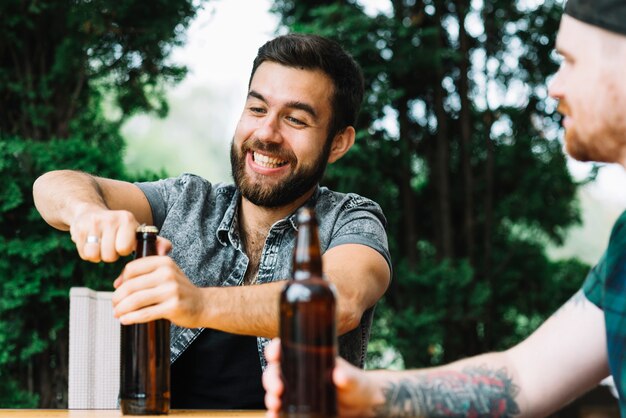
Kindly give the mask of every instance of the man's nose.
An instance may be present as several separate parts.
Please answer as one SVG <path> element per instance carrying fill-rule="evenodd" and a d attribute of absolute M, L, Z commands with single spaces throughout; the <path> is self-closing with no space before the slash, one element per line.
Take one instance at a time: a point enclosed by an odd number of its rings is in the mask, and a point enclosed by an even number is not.
<path fill-rule="evenodd" d="M 262 141 L 271 142 L 279 142 L 282 140 L 280 132 L 279 120 L 277 116 L 269 114 L 262 120 L 255 133 L 255 137 Z"/>
<path fill-rule="evenodd" d="M 548 87 L 548 95 L 555 99 L 559 99 L 563 97 L 562 69 L 559 69 L 554 75 Z"/>

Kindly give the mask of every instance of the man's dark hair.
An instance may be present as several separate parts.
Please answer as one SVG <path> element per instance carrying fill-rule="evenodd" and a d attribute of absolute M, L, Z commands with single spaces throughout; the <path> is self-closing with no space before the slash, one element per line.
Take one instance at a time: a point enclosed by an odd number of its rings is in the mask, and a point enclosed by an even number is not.
<path fill-rule="evenodd" d="M 249 87 L 258 67 L 265 61 L 274 62 L 289 67 L 313 70 L 319 69 L 329 76 L 334 85 L 334 95 L 331 100 L 332 114 L 328 135 L 330 139 L 347 127 L 355 125 L 357 116 L 363 99 L 364 83 L 362 71 L 360 67 L 348 52 L 343 49 L 337 42 L 317 35 L 307 34 L 290 34 L 277 37 L 261 46 L 254 61 L 249 83 Z"/>

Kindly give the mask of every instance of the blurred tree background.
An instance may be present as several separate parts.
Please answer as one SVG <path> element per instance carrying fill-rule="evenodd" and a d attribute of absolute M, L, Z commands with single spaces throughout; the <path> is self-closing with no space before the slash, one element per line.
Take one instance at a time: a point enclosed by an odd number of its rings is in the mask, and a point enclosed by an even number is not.
<path fill-rule="evenodd" d="M 394 268 L 393 284 L 377 310 L 368 366 L 423 367 L 510 346 L 528 334 L 578 289 L 589 267 L 576 259 L 553 261 L 546 254 L 547 247 L 561 244 L 568 228 L 581 220 L 576 197 L 578 185 L 569 174 L 558 137 L 558 117 L 547 99 L 546 79 L 558 68 L 553 48 L 562 9 L 561 0 L 531 1 L 389 0 L 389 13 L 367 14 L 359 1 L 275 0 L 272 7 L 284 30 L 316 33 L 336 39 L 352 53 L 365 71 L 367 91 L 355 146 L 338 164 L 331 165 L 323 183 L 338 190 L 358 192 L 379 202 L 386 213 Z M 156 0 L 148 7 L 136 0 L 44 1 L 4 0 L 0 6 L 0 172 L 6 185 L 0 190 L 0 339 L 0 407 L 67 407 L 67 332 L 69 287 L 86 285 L 108 290 L 121 265 L 95 265 L 80 261 L 68 236 L 45 225 L 32 205 L 31 184 L 40 173 L 57 168 L 76 168 L 100 175 L 129 180 L 153 178 L 155 173 L 132 175 L 123 164 L 124 146 L 119 127 L 132 115 L 147 111 L 160 116 L 167 114 L 166 88 L 184 78 L 186 70 L 168 61 L 172 48 L 184 42 L 183 33 L 200 8 L 199 0 Z"/>
<path fill-rule="evenodd" d="M 566 228 L 580 221 L 575 183 L 567 169 L 561 143 L 557 139 L 558 117 L 547 101 L 547 80 L 558 68 L 553 49 L 562 9 L 562 2 L 427 0 L 391 0 L 391 12 L 370 17 L 357 1 L 276 0 L 273 9 L 292 31 L 316 33 L 334 38 L 350 50 L 365 71 L 367 91 L 355 148 L 339 163 L 331 166 L 325 182 L 333 188 L 358 192 L 379 202 L 388 216 L 390 245 L 395 272 L 393 282 L 378 311 L 370 365 L 387 365 L 383 357 L 389 346 L 398 352 L 405 368 L 431 366 L 487 351 L 502 349 L 523 339 L 580 287 L 589 267 L 576 259 L 552 262 L 545 253 L 548 243 L 562 244 Z"/>
<path fill-rule="evenodd" d="M 68 234 L 55 231 L 44 223 L 32 204 L 32 182 L 43 172 L 60 168 L 73 168 L 104 176 L 130 180 L 153 178 L 156 174 L 146 173 L 131 178 L 123 164 L 124 141 L 119 133 L 120 124 L 135 112 L 153 112 L 164 116 L 168 109 L 164 94 L 165 87 L 184 78 L 185 68 L 169 63 L 167 59 L 172 47 L 182 44 L 184 31 L 196 12 L 198 4 L 192 0 L 154 0 L 148 8 L 144 2 L 132 0 L 98 0 L 86 1 L 56 0 L 3 0 L 0 5 L 0 173 L 4 184 L 0 191 L 0 354 L 0 407 L 67 407 L 68 299 L 69 287 L 86 285 L 98 289 L 110 289 L 112 280 L 120 272 L 121 264 L 95 265 L 80 261 Z"/>

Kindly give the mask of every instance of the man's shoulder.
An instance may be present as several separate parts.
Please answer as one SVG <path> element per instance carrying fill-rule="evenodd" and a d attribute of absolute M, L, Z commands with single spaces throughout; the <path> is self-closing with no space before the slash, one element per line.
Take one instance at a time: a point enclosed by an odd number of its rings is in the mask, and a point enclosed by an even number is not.
<path fill-rule="evenodd" d="M 617 219 L 614 226 L 621 225 L 626 225 L 626 210 L 624 210 Z"/>
<path fill-rule="evenodd" d="M 587 298 L 597 306 L 603 309 L 609 306 L 613 307 L 618 305 L 617 300 L 621 300 L 625 286 L 624 277 L 626 258 L 626 253 L 624 250 L 626 247 L 626 211 L 624 211 L 615 222 L 610 237 L 608 247 L 598 262 L 589 272 L 583 286 L 583 290 Z"/>
<path fill-rule="evenodd" d="M 380 205 L 373 200 L 355 193 L 343 193 L 331 190 L 326 187 L 320 187 L 316 203 L 316 211 L 321 222 L 331 219 L 335 219 L 343 217 L 349 218 L 354 217 L 362 218 L 364 213 L 368 213 L 369 216 L 377 218 L 385 227 L 386 219 Z"/>
<path fill-rule="evenodd" d="M 328 206 L 340 210 L 345 210 L 360 207 L 365 208 L 363 209 L 372 208 L 378 210 L 382 213 L 382 210 L 378 204 L 373 200 L 355 193 L 345 193 L 334 191 L 325 187 L 320 187 L 317 204 L 327 208 Z"/>
<path fill-rule="evenodd" d="M 616 264 L 622 264 L 625 256 L 624 250 L 626 247 L 626 210 L 616 220 L 612 228 L 607 248 L 601 260 L 598 265 L 606 264 L 608 269 L 614 268 Z M 597 265 L 594 269 L 598 269 Z"/>
<path fill-rule="evenodd" d="M 316 207 L 318 217 L 321 242 L 324 251 L 343 244 L 359 244 L 371 247 L 383 256 L 391 268 L 391 261 L 386 233 L 387 221 L 380 206 L 373 200 L 355 193 L 340 193 L 322 187 L 319 191 Z"/>
<path fill-rule="evenodd" d="M 198 175 L 190 173 L 184 173 L 176 177 L 171 177 L 153 182 L 141 183 L 137 183 L 141 187 L 155 187 L 171 193 L 182 195 L 186 194 L 217 195 L 224 195 L 232 197 L 235 193 L 236 189 L 234 185 L 220 182 L 213 183 Z"/>
<path fill-rule="evenodd" d="M 626 243 L 626 209 L 617 219 L 614 224 L 611 232 L 610 243 L 609 245 L 613 244 L 622 243 Z"/>
<path fill-rule="evenodd" d="M 202 187 L 208 189 L 213 190 L 217 193 L 234 193 L 236 189 L 234 185 L 226 183 L 220 182 L 211 182 L 203 177 L 199 175 L 191 173 L 183 173 L 177 177 L 173 177 L 172 179 L 184 186 L 191 187 Z"/>
<path fill-rule="evenodd" d="M 212 183 L 198 175 L 187 173 L 177 176 L 150 182 L 135 183 L 143 191 L 151 206 L 155 222 L 164 221 L 166 216 L 170 216 L 175 213 L 205 212 L 209 210 L 213 212 L 223 212 L 229 207 L 236 193 L 236 188 L 232 185 L 221 183 Z"/>

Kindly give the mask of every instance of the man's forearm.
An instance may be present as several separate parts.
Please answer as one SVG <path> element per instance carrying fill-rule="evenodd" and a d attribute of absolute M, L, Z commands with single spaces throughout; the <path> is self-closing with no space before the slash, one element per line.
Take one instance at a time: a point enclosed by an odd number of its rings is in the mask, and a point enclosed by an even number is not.
<path fill-rule="evenodd" d="M 200 326 L 212 328 L 231 333 L 266 337 L 271 338 L 278 336 L 279 324 L 279 297 L 285 281 L 247 286 L 219 287 L 210 287 L 202 289 L 205 308 Z"/>
<path fill-rule="evenodd" d="M 38 178 L 33 185 L 33 194 L 35 206 L 47 223 L 60 230 L 68 230 L 72 217 L 86 205 L 90 205 L 105 208 L 106 206 L 97 182 L 93 177 L 85 173 L 67 170 L 61 170 L 46 173 Z"/>
<path fill-rule="evenodd" d="M 384 379 L 381 389 L 385 402 L 374 408 L 375 416 L 388 417 L 513 417 L 521 415 L 517 397 L 519 392 L 510 372 L 504 367 L 498 369 L 485 366 L 466 365 L 462 370 L 433 369 L 428 371 L 402 372 L 389 379 Z"/>
<path fill-rule="evenodd" d="M 239 334 L 261 336 L 269 338 L 277 337 L 279 332 L 279 304 L 280 294 L 286 281 L 274 282 L 248 286 L 216 287 L 202 288 L 205 307 L 201 326 L 218 329 L 222 331 Z M 343 318 L 348 318 L 350 314 L 337 317 L 337 332 L 339 336 L 355 328 L 351 324 L 342 322 Z M 363 313 L 359 311 L 358 315 L 351 315 L 359 317 Z"/>

